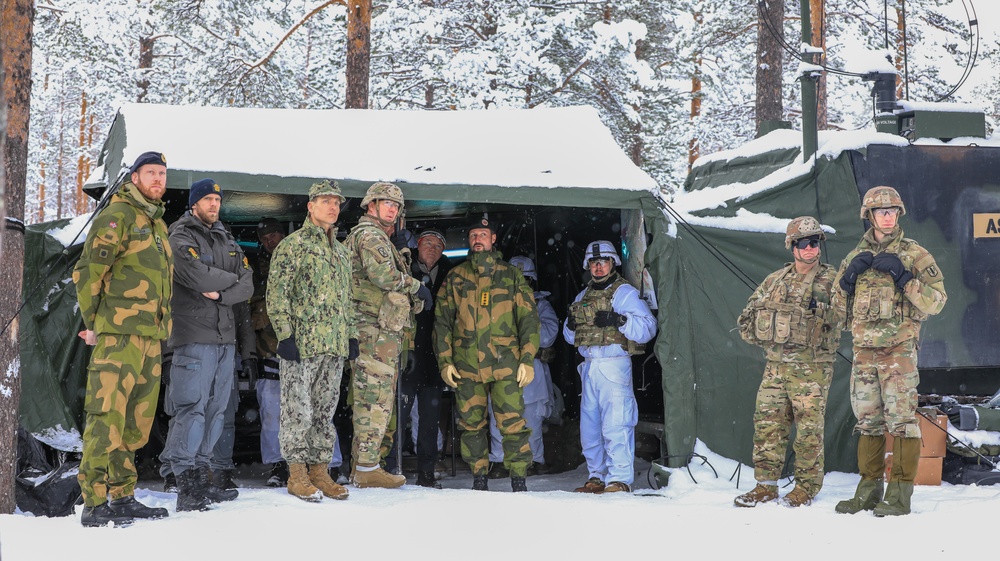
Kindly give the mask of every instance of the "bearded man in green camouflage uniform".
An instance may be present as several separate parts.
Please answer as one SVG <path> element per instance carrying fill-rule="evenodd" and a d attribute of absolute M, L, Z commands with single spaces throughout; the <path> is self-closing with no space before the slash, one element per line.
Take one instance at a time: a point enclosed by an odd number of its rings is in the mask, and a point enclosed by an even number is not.
<path fill-rule="evenodd" d="M 872 225 L 855 249 L 848 254 L 840 267 L 834 305 L 845 314 L 853 336 L 854 358 L 851 380 L 852 409 L 858 421 L 854 431 L 859 432 L 858 462 L 861 479 L 854 497 L 836 504 L 836 512 L 853 514 L 865 510 L 873 510 L 876 516 L 908 514 L 920 452 L 920 430 L 916 414 L 918 385 L 917 352 L 921 323 L 942 310 L 947 300 L 942 273 L 931 254 L 913 240 L 904 237 L 897 220 L 907 212 L 898 192 L 889 186 L 871 188 L 864 196 L 860 216 Z M 883 487 L 885 433 L 893 435 L 893 462 L 889 483 Z"/>
<path fill-rule="evenodd" d="M 767 362 L 756 399 L 753 457 L 757 486 L 734 500 L 736 506 L 751 507 L 778 499 L 777 483 L 783 469 L 790 430 L 794 424 L 797 435 L 793 443 L 795 488 L 779 501 L 789 507 L 807 506 L 822 488 L 824 474 L 824 429 L 826 404 L 833 373 L 833 363 L 839 344 L 842 319 L 831 306 L 836 269 L 820 260 L 820 244 L 827 237 L 814 217 L 804 216 L 791 220 L 786 228 L 785 247 L 793 252 L 793 262 L 770 274 L 751 296 L 738 321 L 741 337 L 748 343 L 760 346 L 765 350 Z"/>
<path fill-rule="evenodd" d="M 436 295 L 434 346 L 442 379 L 456 391 L 463 460 L 470 465 L 474 477 L 473 490 L 487 490 L 489 461 L 488 398 L 502 436 L 505 467 L 510 471 L 512 491 L 527 491 L 525 477 L 532 458 L 529 442 L 530 431 L 524 418 L 523 388 L 532 381 L 534 358 L 540 347 L 540 325 L 533 291 L 518 268 L 501 259 L 501 254 L 493 248 L 496 240 L 495 226 L 486 218 L 472 224 L 469 231 L 470 253 L 466 261 L 452 269 Z"/>
<path fill-rule="evenodd" d="M 327 469 L 337 437 L 332 419 L 338 402 L 345 359 L 353 359 L 356 354 L 358 336 L 350 294 L 351 263 L 347 250 L 336 238 L 336 224 L 344 198 L 336 182 L 323 181 L 313 185 L 309 191 L 308 218 L 300 229 L 284 238 L 277 246 L 271 260 L 266 293 L 267 312 L 278 341 L 276 352 L 280 358 L 280 415 L 279 438 L 282 457 L 288 462 L 287 492 L 305 501 L 318 502 L 324 497 L 341 500 L 348 498 L 348 490 L 332 480 Z"/>
<path fill-rule="evenodd" d="M 352 448 L 353 467 L 350 479 L 357 487 L 397 488 L 405 484 L 405 477 L 388 473 L 378 465 L 381 457 L 380 448 L 393 411 L 400 355 L 403 349 L 404 331 L 409 328 L 414 314 L 431 305 L 431 295 L 426 286 L 410 275 L 408 266 L 388 237 L 404 204 L 403 194 L 399 188 L 391 183 L 377 182 L 369 188 L 361 204 L 367 211 L 345 241 L 352 263 L 352 296 L 357 316 L 359 339 L 359 354 L 353 365 L 353 414 L 354 436 Z"/>
<path fill-rule="evenodd" d="M 83 439 L 83 453 L 78 476 L 84 502 L 82 525 L 128 524 L 135 518 L 159 518 L 167 516 L 167 509 L 146 507 L 133 498 L 137 477 L 133 455 L 147 442 L 157 406 L 161 371 L 161 343 L 170 334 L 173 261 L 163 217 L 167 162 L 161 153 L 145 152 L 132 164 L 130 177 L 94 219 L 73 275 L 85 330 L 78 335 L 93 347 L 83 407 L 86 415 Z"/>

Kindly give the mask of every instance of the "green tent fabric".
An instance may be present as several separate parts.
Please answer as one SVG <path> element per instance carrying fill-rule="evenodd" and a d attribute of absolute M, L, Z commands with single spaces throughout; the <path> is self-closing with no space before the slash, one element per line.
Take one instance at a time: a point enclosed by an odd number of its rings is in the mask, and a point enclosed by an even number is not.
<path fill-rule="evenodd" d="M 77 334 L 83 328 L 71 275 L 73 265 L 81 254 L 83 233 L 77 243 L 67 248 L 48 232 L 63 229 L 78 232 L 82 221 L 65 219 L 30 226 L 26 228 L 23 286 L 23 308 L 20 314 L 21 393 L 20 410 L 21 424 L 37 438 L 55 449 L 73 451 L 81 451 L 82 408 L 89 351 Z"/>
<path fill-rule="evenodd" d="M 785 180 L 744 198 L 728 197 L 722 206 L 686 216 L 670 208 L 643 207 L 650 216 L 660 209 L 645 263 L 654 273 L 661 310 L 669 310 L 669 317 L 663 321 L 655 349 L 663 368 L 665 442 L 668 467 L 687 465 L 698 439 L 715 452 L 751 464 L 754 404 L 765 362 L 762 350 L 741 341 L 735 322 L 753 289 L 770 273 L 791 260 L 784 246 L 783 224 L 794 217 L 811 214 L 833 230 L 824 248 L 823 260 L 836 266 L 864 233 L 858 217 L 859 197 L 847 154 L 832 159 L 820 158 L 811 172 Z M 856 469 L 854 422 L 847 393 L 850 368 L 850 335 L 845 333 L 840 353 L 846 358 L 838 357 L 828 403 L 826 437 L 826 470 L 851 471 Z M 744 158 L 712 162 L 694 168 L 687 182 L 687 192 L 763 181 L 802 158 L 798 149 L 779 149 Z M 739 210 L 779 218 L 781 233 L 726 227 Z"/>

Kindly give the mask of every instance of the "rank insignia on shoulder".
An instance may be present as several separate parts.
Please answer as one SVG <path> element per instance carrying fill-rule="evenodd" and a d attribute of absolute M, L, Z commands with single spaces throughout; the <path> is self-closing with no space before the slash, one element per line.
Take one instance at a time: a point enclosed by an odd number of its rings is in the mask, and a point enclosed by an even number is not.
<path fill-rule="evenodd" d="M 481 293 L 481 306 L 488 306 L 490 301 L 490 295 L 488 291 L 485 291 Z"/>

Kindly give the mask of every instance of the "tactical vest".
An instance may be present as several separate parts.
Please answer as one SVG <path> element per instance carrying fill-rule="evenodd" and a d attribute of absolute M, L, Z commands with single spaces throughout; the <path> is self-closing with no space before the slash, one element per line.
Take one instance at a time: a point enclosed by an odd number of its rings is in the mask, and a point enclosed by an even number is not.
<path fill-rule="evenodd" d="M 344 242 L 350 253 L 352 262 L 352 297 L 359 315 L 358 320 L 365 321 L 364 315 L 375 320 L 381 327 L 394 332 L 400 331 L 412 325 L 411 303 L 409 294 L 393 291 L 384 291 L 373 283 L 369 278 L 361 258 L 361 251 L 365 250 L 359 246 L 359 239 L 365 234 L 364 229 L 371 229 L 377 236 L 385 233 L 373 223 L 360 222 L 347 237 Z M 392 244 L 387 241 L 386 246 L 391 252 L 391 258 L 396 269 L 408 275 L 410 270 Z"/>
<path fill-rule="evenodd" d="M 597 312 L 606 311 L 613 311 L 612 301 L 618 288 L 626 284 L 626 280 L 620 276 L 604 290 L 587 289 L 580 300 L 570 305 L 569 312 L 576 323 L 574 346 L 605 346 L 615 344 L 621 345 L 629 355 L 643 354 L 645 345 L 627 339 L 618 326 L 598 327 L 594 323 Z"/>
<path fill-rule="evenodd" d="M 816 266 L 800 281 L 785 282 L 786 277 L 794 274 L 794 264 L 790 264 L 765 289 L 760 298 L 750 302 L 738 321 L 743 339 L 749 343 L 765 347 L 789 344 L 832 352 L 836 350 L 839 340 L 839 330 L 830 328 L 826 319 L 827 314 L 833 314 L 828 305 L 822 304 L 811 310 L 809 304 L 813 297 L 814 278 L 823 265 Z"/>
<path fill-rule="evenodd" d="M 904 296 L 903 291 L 898 289 L 889 274 L 870 269 L 858 276 L 853 302 L 850 308 L 850 318 L 854 321 L 869 323 L 887 320 L 897 325 L 905 319 L 921 322 L 930 317 L 918 309 Z M 898 257 L 907 270 L 919 273 L 935 262 L 930 254 L 912 240 L 903 237 L 899 242 Z"/>

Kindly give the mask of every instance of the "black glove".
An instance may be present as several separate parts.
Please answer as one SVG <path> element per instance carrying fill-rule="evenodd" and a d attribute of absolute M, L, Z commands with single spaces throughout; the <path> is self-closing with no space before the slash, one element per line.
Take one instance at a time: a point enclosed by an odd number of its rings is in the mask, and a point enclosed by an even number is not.
<path fill-rule="evenodd" d="M 244 359 L 241 364 L 244 375 L 252 378 L 257 376 L 257 359 L 253 357 L 249 357 L 251 358 Z"/>
<path fill-rule="evenodd" d="M 613 311 L 600 311 L 595 313 L 594 325 L 598 327 L 620 327 L 624 325 L 626 321 L 626 317 L 623 315 Z"/>
<path fill-rule="evenodd" d="M 347 359 L 350 360 L 355 360 L 359 355 L 359 344 L 358 340 L 354 338 L 349 338 L 349 347 Z"/>
<path fill-rule="evenodd" d="M 862 273 L 871 268 L 873 258 L 873 254 L 868 251 L 857 254 L 847 266 L 840 280 L 840 287 L 851 296 L 854 293 L 858 276 Z"/>
<path fill-rule="evenodd" d="M 874 257 L 871 267 L 876 270 L 888 273 L 893 279 L 897 287 L 902 290 L 906 283 L 913 278 L 913 274 L 906 270 L 898 256 L 891 253 L 880 253 Z"/>
<path fill-rule="evenodd" d="M 431 294 L 430 289 L 425 285 L 421 284 L 416 294 L 419 299 L 423 301 L 423 310 L 430 310 L 433 305 L 433 298 Z"/>
<path fill-rule="evenodd" d="M 568 315 L 567 320 L 567 326 L 569 330 L 575 331 L 577 327 L 577 323 L 572 315 Z"/>
<path fill-rule="evenodd" d="M 294 334 L 292 336 L 279 342 L 276 351 L 280 358 L 294 362 L 299 362 L 301 357 L 300 356 L 299 350 L 296 344 Z"/>
<path fill-rule="evenodd" d="M 809 301 L 808 309 L 812 310 L 816 309 L 818 304 L 815 298 L 811 298 L 810 303 Z"/>
<path fill-rule="evenodd" d="M 402 229 L 394 233 L 390 238 L 390 240 L 398 251 L 408 247 L 416 247 L 416 241 L 412 232 L 406 229 Z"/>

